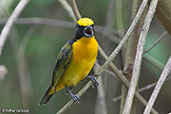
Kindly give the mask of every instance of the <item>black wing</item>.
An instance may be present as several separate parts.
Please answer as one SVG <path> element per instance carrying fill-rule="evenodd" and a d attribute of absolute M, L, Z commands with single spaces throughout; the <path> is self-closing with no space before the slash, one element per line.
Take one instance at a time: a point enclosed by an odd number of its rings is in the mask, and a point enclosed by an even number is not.
<path fill-rule="evenodd" d="M 66 70 L 70 62 L 71 62 L 73 53 L 72 48 L 73 40 L 69 40 L 63 47 L 60 51 L 57 57 L 57 62 L 55 68 L 53 72 L 52 83 L 52 85 L 56 86 L 62 77 Z"/>

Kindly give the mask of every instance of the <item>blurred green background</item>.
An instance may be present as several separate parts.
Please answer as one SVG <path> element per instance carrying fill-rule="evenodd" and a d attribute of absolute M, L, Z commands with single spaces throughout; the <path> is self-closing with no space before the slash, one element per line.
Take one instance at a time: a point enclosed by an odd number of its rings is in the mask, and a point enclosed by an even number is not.
<path fill-rule="evenodd" d="M 47 25 L 18 24 L 14 25 L 6 42 L 0 60 L 0 65 L 5 65 L 8 70 L 8 73 L 3 80 L 0 80 L 0 109 L 29 109 L 31 114 L 55 114 L 70 98 L 70 96 L 65 95 L 63 90 L 53 96 L 47 106 L 38 106 L 40 100 L 50 84 L 52 72 L 55 65 L 57 55 L 63 45 L 74 36 L 74 24 L 72 28 L 68 27 L 49 26 Z M 66 11 L 57 0 L 31 0 L 20 16 L 27 18 L 32 17 L 49 18 L 47 19 L 62 20 L 72 22 L 72 20 Z M 106 26 L 106 17 L 109 0 L 77 0 L 78 7 L 81 13 L 82 17 L 90 17 L 95 21 L 95 25 L 102 26 Z M 97 94 L 97 89 L 90 88 L 80 99 L 80 104 L 74 104 L 63 114 L 95 114 L 95 109 Z M 110 76 L 106 76 L 110 74 L 103 73 L 107 78 L 107 84 L 105 87 L 106 98 L 108 114 L 118 114 L 120 102 L 113 102 L 112 99 L 120 95 L 121 84 L 119 80 Z M 165 64 L 171 52 L 171 39 L 169 35 L 166 35 L 165 37 L 158 45 L 148 52 L 148 55 L 150 55 L 159 62 L 161 66 Z M 169 79 L 165 84 L 156 102 L 155 106 L 160 113 L 165 113 L 171 111 L 171 84 Z M 140 80 L 140 87 L 142 87 L 153 82 L 157 81 L 161 71 L 147 61 L 143 60 L 143 67 L 141 72 L 142 76 Z M 156 17 L 153 20 L 147 39 L 145 48 L 149 47 L 165 30 Z M 108 38 L 103 35 L 103 30 L 100 32 L 96 32 L 96 38 L 107 54 L 110 54 L 117 45 Z M 125 32 L 130 24 L 130 18 L 132 2 L 122 0 L 123 8 L 122 6 L 123 25 Z M 4 3 L 7 9 L 0 13 L 0 18 L 5 18 L 9 16 L 16 6 L 19 0 L 1 0 L 0 4 Z M 121 70 L 123 65 L 120 54 L 114 62 Z M 112 26 L 114 30 L 118 31 L 116 24 L 116 11 L 114 10 L 114 17 Z M 141 93 L 148 99 L 153 89 Z M 75 94 L 84 83 L 80 83 L 74 91 Z M 101 65 L 105 61 L 99 56 L 98 60 Z M 142 111 L 142 105 L 138 104 L 138 111 Z M 0 30 L 2 30 L 4 24 L 0 24 Z M 25 59 L 23 63 L 23 55 Z M 25 91 L 21 91 L 23 87 Z M 3 1 L 9 1 L 6 3 Z"/>

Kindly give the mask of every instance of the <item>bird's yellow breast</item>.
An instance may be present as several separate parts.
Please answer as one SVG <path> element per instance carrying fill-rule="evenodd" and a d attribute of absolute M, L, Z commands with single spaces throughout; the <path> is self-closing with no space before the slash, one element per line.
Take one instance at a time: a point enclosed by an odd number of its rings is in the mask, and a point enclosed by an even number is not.
<path fill-rule="evenodd" d="M 89 60 L 96 58 L 98 49 L 98 45 L 96 40 L 95 40 L 94 36 L 90 38 L 88 38 L 84 37 L 80 39 L 73 44 L 73 61 L 80 61 L 84 59 Z"/>
<path fill-rule="evenodd" d="M 75 42 L 73 44 L 73 57 L 70 64 L 69 65 L 67 69 L 59 83 L 57 85 L 57 91 L 58 91 L 64 87 L 65 85 L 70 86 L 76 85 L 76 84 L 82 80 L 88 75 L 92 68 L 95 63 L 97 55 L 98 49 L 98 44 L 94 37 L 94 36 L 90 38 L 83 37 Z"/>

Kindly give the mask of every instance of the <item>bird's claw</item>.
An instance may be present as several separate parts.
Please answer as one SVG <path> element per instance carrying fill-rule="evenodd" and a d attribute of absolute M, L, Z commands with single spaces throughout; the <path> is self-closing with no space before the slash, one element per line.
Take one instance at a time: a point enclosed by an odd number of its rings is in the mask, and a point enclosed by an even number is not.
<path fill-rule="evenodd" d="M 92 81 L 92 88 L 94 88 L 98 86 L 99 84 L 97 80 L 94 75 L 90 75 L 86 77 Z"/>
<path fill-rule="evenodd" d="M 73 102 L 79 104 L 81 102 L 78 101 L 80 97 L 79 96 L 74 94 L 70 94 L 73 100 L 75 101 Z"/>

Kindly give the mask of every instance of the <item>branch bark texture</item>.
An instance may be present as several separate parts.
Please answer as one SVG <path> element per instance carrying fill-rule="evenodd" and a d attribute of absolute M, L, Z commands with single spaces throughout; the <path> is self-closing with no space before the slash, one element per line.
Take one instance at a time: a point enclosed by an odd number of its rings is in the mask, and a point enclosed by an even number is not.
<path fill-rule="evenodd" d="M 166 65 L 165 66 L 165 67 L 157 83 L 153 91 L 151 96 L 145 109 L 143 114 L 150 114 L 152 106 L 153 106 L 160 91 L 162 86 L 163 86 L 164 83 L 167 77 L 171 70 L 171 55 Z"/>
<path fill-rule="evenodd" d="M 130 85 L 128 92 L 128 93 L 125 104 L 123 111 L 123 113 L 121 114 L 130 114 L 131 109 L 133 100 L 135 93 L 139 77 L 141 66 L 143 54 L 144 46 L 146 39 L 147 34 L 153 17 L 156 10 L 157 4 L 158 4 L 158 0 L 153 0 L 150 5 L 147 15 L 145 19 L 144 24 L 142 28 L 142 30 L 140 34 L 139 42 L 138 43 L 136 55 L 134 63 L 133 72 Z"/>

